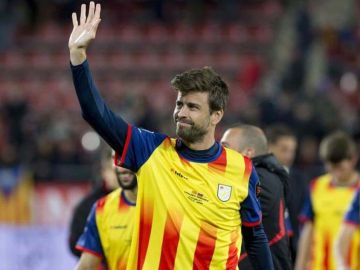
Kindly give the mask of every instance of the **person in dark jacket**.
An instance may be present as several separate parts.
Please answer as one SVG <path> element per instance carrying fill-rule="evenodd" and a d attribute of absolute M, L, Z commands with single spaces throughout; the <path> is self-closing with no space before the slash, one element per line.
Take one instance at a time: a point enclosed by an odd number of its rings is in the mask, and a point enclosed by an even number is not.
<path fill-rule="evenodd" d="M 287 207 L 289 211 L 289 215 L 288 220 L 290 225 L 288 229 L 290 245 L 293 262 L 295 262 L 296 258 L 298 243 L 300 232 L 300 226 L 298 218 L 301 213 L 308 189 L 308 179 L 312 179 L 312 177 L 308 177 L 308 171 L 305 173 L 302 171 L 293 167 L 293 163 L 295 158 L 298 142 L 296 135 L 289 127 L 279 124 L 275 124 L 266 128 L 265 133 L 268 140 L 269 151 L 274 154 L 274 155 L 279 162 L 289 174 L 288 189 L 289 196 L 287 196 Z"/>
<path fill-rule="evenodd" d="M 71 251 L 75 256 L 80 257 L 82 252 L 75 248 L 77 242 L 85 227 L 86 221 L 92 207 L 95 202 L 99 199 L 103 197 L 118 187 L 118 183 L 115 171 L 113 165 L 114 162 L 112 150 L 110 148 L 106 148 L 102 154 L 101 169 L 101 183 L 94 187 L 94 189 L 87 195 L 75 206 L 70 224 L 70 232 L 68 240 L 69 247 Z"/>
<path fill-rule="evenodd" d="M 256 126 L 246 125 L 238 125 L 227 130 L 224 134 L 221 141 L 224 146 L 231 148 L 252 159 L 253 164 L 259 176 L 260 182 L 260 186 L 258 190 L 263 216 L 262 221 L 266 235 L 267 235 L 272 256 L 275 270 L 285 270 L 292 269 L 292 265 L 291 256 L 287 233 L 285 227 L 285 199 L 287 187 L 288 175 L 284 168 L 279 163 L 273 155 L 268 152 L 267 140 L 262 130 Z M 247 253 L 242 249 L 239 264 L 239 269 L 244 270 L 253 269 L 249 263 Z"/>

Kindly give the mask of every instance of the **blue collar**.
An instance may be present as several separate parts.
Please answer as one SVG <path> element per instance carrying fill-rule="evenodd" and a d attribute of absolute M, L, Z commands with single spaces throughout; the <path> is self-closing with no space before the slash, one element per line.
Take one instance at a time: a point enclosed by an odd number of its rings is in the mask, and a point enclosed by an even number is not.
<path fill-rule="evenodd" d="M 185 159 L 194 162 L 203 163 L 207 163 L 215 161 L 219 157 L 222 152 L 223 147 L 217 142 L 215 142 L 213 146 L 212 145 L 209 149 L 203 150 L 193 150 L 188 147 L 179 139 L 177 139 L 175 147 L 179 155 L 183 157 Z"/>
<path fill-rule="evenodd" d="M 125 203 L 129 205 L 130 206 L 136 206 L 136 203 L 134 203 L 128 200 L 125 195 L 124 190 L 122 190 L 121 193 L 121 197 L 124 199 Z"/>

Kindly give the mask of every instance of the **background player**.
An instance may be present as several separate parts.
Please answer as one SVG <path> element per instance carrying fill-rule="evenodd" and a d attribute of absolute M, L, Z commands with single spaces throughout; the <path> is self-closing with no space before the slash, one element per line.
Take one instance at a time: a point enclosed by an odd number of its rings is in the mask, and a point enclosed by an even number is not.
<path fill-rule="evenodd" d="M 70 226 L 69 247 L 73 254 L 80 258 L 81 252 L 75 248 L 77 242 L 80 236 L 83 232 L 86 222 L 86 220 L 94 203 L 99 199 L 103 197 L 115 189 L 119 187 L 118 180 L 116 174 L 115 174 L 112 150 L 108 147 L 105 148 L 102 154 L 101 167 L 101 184 L 96 186 L 87 196 L 83 198 L 75 208 L 73 214 Z"/>
<path fill-rule="evenodd" d="M 259 195 L 263 216 L 263 223 L 265 232 L 268 238 L 274 266 L 274 269 L 281 270 L 292 269 L 292 265 L 288 240 L 286 233 L 284 216 L 285 210 L 285 189 L 288 179 L 288 174 L 275 158 L 268 150 L 267 140 L 262 130 L 256 126 L 248 125 L 238 125 L 226 130 L 220 142 L 224 145 L 231 148 L 248 157 L 252 160 L 260 179 L 260 191 Z M 242 270 L 253 269 L 249 263 L 245 250 L 242 250 L 239 267 Z"/>
<path fill-rule="evenodd" d="M 85 229 L 76 246 L 77 249 L 82 252 L 79 262 L 76 269 L 79 270 L 97 269 L 103 260 L 109 270 L 125 270 L 130 249 L 131 242 L 135 217 L 135 207 L 137 192 L 137 180 L 134 173 L 124 168 L 118 167 L 114 168 L 118 182 L 120 187 L 106 196 L 98 200 L 94 205 L 89 215 Z"/>
<path fill-rule="evenodd" d="M 310 269 L 315 270 L 326 269 L 333 270 L 337 269 L 335 263 L 333 248 L 335 238 L 338 233 L 343 218 L 348 208 L 360 182 L 359 174 L 355 169 L 357 159 L 356 146 L 353 140 L 346 134 L 342 132 L 336 132 L 326 137 L 321 143 L 320 148 L 320 156 L 324 162 L 328 173 L 317 178 L 310 183 L 309 193 L 306 200 L 301 218 L 304 224 L 299 242 L 298 255 L 295 270 L 301 270 Z M 358 259 L 359 241 L 359 237 L 354 237 L 351 259 L 355 263 Z"/>
<path fill-rule="evenodd" d="M 289 127 L 280 124 L 276 124 L 266 128 L 265 132 L 268 140 L 269 152 L 273 153 L 276 158 L 289 174 L 287 189 L 286 205 L 288 210 L 286 214 L 287 230 L 289 237 L 292 256 L 293 261 L 295 262 L 298 242 L 300 225 L 299 224 L 298 218 L 301 212 L 306 195 L 308 182 L 303 172 L 296 170 L 292 167 L 296 153 L 298 144 L 296 135 L 294 133 Z"/>
<path fill-rule="evenodd" d="M 353 252 L 351 243 L 355 237 L 359 237 L 360 233 L 360 187 L 355 196 L 347 213 L 346 213 L 344 221 L 341 227 L 336 241 L 335 242 L 335 247 L 336 269 L 339 270 L 343 270 L 360 269 L 360 265 L 359 254 L 358 257 L 358 261 L 353 263 L 353 265 L 350 265 L 348 254 Z M 357 250 L 360 252 L 360 249 Z"/>
<path fill-rule="evenodd" d="M 86 16 L 86 6 L 82 5 L 79 25 L 75 12 L 73 16 L 73 31 L 69 40 L 69 45 L 74 83 L 84 117 L 94 128 L 121 157 L 118 163 L 137 173 L 139 185 L 136 225 L 129 258 L 129 269 L 171 269 L 175 268 L 188 269 L 209 269 L 237 269 L 242 227 L 245 245 L 248 249 L 249 255 L 256 269 L 273 269 L 269 248 L 261 223 L 261 211 L 255 193 L 255 187 L 258 181 L 256 173 L 250 161 L 234 151 L 222 148 L 214 139 L 215 128 L 222 118 L 228 95 L 227 86 L 212 69 L 206 68 L 188 71 L 178 75 L 173 79 L 172 84 L 178 93 L 174 115 L 178 140 L 172 139 L 164 135 L 150 132 L 128 125 L 122 118 L 118 117 L 107 107 L 96 88 L 90 72 L 86 56 L 86 48 L 95 36 L 100 20 L 100 6 L 91 2 L 88 16 Z"/>

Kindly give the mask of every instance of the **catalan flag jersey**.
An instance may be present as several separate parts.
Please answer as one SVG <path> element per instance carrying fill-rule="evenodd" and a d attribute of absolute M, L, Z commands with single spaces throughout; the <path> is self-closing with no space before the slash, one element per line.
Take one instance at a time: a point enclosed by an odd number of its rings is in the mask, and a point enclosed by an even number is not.
<path fill-rule="evenodd" d="M 334 241 L 337 235 L 344 216 L 356 191 L 356 186 L 338 186 L 334 185 L 331 175 L 327 174 L 314 179 L 310 187 L 310 193 L 306 201 L 301 217 L 302 221 L 306 221 L 309 220 L 313 222 L 314 230 L 312 242 L 311 260 L 309 270 L 336 270 L 336 268 L 333 251 L 333 247 Z M 349 260 L 351 260 L 351 265 L 358 264 L 360 253 L 360 229 L 353 238 L 353 239 L 349 253 Z M 351 268 L 355 269 L 359 268 Z"/>
<path fill-rule="evenodd" d="M 109 270 L 124 270 L 126 269 L 128 257 L 130 249 L 135 218 L 135 205 L 128 201 L 121 189 L 117 189 L 96 202 L 93 207 L 89 215 L 85 229 L 78 242 L 76 248 L 81 251 L 90 253 L 100 258 L 104 259 Z"/>
<path fill-rule="evenodd" d="M 356 230 L 356 236 L 360 243 L 359 237 L 360 233 L 360 188 L 359 188 L 356 193 L 350 206 L 345 216 L 344 222 L 349 225 L 355 226 Z M 360 245 L 355 246 L 353 243 L 350 247 L 350 251 L 348 259 L 350 260 L 352 268 L 350 269 L 359 270 L 360 270 Z"/>
<path fill-rule="evenodd" d="M 138 181 L 137 207 L 135 225 L 127 270 L 141 269 L 148 270 L 159 269 L 163 270 L 178 269 L 237 269 L 242 238 L 241 231 L 249 248 L 249 255 L 260 269 L 273 269 L 271 258 L 265 234 L 261 226 L 261 210 L 255 193 L 258 177 L 250 161 L 235 151 L 223 147 L 217 142 L 210 149 L 199 151 L 191 150 L 179 140 L 173 139 L 165 135 L 152 132 L 129 125 L 108 108 L 97 90 L 86 60 L 83 64 L 72 67 L 75 88 L 81 106 L 84 119 L 92 126 L 122 158 L 116 160 L 117 164 L 136 172 Z"/>

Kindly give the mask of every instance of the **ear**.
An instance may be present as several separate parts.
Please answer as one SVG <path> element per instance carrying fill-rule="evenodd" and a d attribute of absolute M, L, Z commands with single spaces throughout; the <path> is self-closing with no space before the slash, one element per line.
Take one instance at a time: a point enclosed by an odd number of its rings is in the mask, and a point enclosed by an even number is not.
<path fill-rule="evenodd" d="M 220 122 L 224 114 L 224 111 L 222 110 L 218 110 L 220 111 L 216 111 L 212 112 L 211 117 L 210 115 L 211 120 L 211 124 L 215 126 Z"/>
<path fill-rule="evenodd" d="M 255 155 L 255 149 L 251 148 L 248 148 L 247 151 L 247 155 L 246 156 L 250 158 L 253 158 Z"/>

